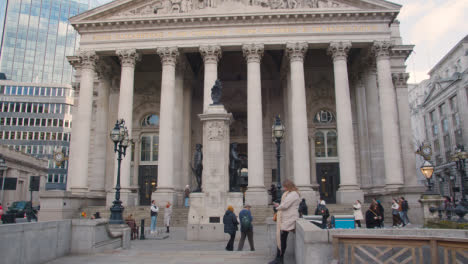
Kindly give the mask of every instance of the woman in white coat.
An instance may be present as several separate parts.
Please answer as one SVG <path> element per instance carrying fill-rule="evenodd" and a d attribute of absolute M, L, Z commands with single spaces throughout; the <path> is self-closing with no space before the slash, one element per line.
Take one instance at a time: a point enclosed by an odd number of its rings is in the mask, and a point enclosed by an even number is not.
<path fill-rule="evenodd" d="M 355 223 L 359 226 L 357 227 L 361 228 L 361 220 L 363 220 L 363 214 L 361 210 L 361 202 L 359 200 L 355 200 L 357 201 L 353 204 L 353 212 L 355 220 Z"/>
<path fill-rule="evenodd" d="M 169 233 L 169 229 L 172 213 L 172 206 L 170 202 L 167 202 L 166 209 L 165 207 L 164 214 L 164 223 L 167 228 L 167 233 Z"/>

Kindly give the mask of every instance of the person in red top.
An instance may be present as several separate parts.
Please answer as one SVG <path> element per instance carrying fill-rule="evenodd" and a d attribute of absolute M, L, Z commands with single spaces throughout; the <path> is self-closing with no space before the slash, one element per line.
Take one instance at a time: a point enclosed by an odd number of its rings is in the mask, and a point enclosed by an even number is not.
<path fill-rule="evenodd" d="M 1 221 L 3 213 L 4 213 L 3 210 L 2 204 L 0 202 L 0 221 Z"/>

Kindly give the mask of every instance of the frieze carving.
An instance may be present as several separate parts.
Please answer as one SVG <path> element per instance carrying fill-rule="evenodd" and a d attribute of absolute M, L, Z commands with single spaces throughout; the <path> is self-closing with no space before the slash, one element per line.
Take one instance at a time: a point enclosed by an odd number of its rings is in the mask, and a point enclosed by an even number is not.
<path fill-rule="evenodd" d="M 123 67 L 135 67 L 136 62 L 141 60 L 141 55 L 135 50 L 137 49 L 118 49 L 120 50 L 116 50 L 116 54 L 119 58 Z"/>
<path fill-rule="evenodd" d="M 308 49 L 308 44 L 305 42 L 301 42 L 303 43 L 287 43 L 286 46 L 286 52 L 291 62 L 296 61 L 300 61 L 302 62 Z"/>
<path fill-rule="evenodd" d="M 224 121 L 215 121 L 208 123 L 208 132 L 207 137 L 208 135 L 208 140 L 213 141 L 219 141 L 224 139 L 225 135 L 225 126 Z"/>
<path fill-rule="evenodd" d="M 242 47 L 244 57 L 246 58 L 247 62 L 255 62 L 260 63 L 262 57 L 264 52 L 264 44 L 244 44 Z"/>
<path fill-rule="evenodd" d="M 350 7 L 347 5 L 338 1 L 328 0 L 251 0 L 247 1 L 233 0 L 155 0 L 133 9 L 123 11 L 117 14 L 117 17 L 148 16 L 152 16 L 160 14 L 167 14 L 186 13 L 199 10 L 203 10 L 217 8 L 222 6 L 226 6 L 228 7 L 234 5 L 251 6 L 252 8 L 263 9 L 308 9 L 339 8 Z"/>
<path fill-rule="evenodd" d="M 162 48 L 157 48 L 157 54 L 160 56 L 162 64 L 165 65 L 171 65 L 175 66 L 177 61 L 178 55 L 179 57 L 179 52 L 177 47 L 160 47 Z"/>
<path fill-rule="evenodd" d="M 80 60 L 81 68 L 84 69 L 90 69 L 94 70 L 99 59 L 99 58 L 94 50 L 84 50 L 80 49 L 78 52 L 78 56 Z"/>
<path fill-rule="evenodd" d="M 221 47 L 218 45 L 203 45 L 205 46 L 200 46 L 199 50 L 203 58 L 205 64 L 210 64 L 208 63 L 217 64 L 222 55 Z"/>
<path fill-rule="evenodd" d="M 342 59 L 346 60 L 347 58 L 348 53 L 352 45 L 351 42 L 331 42 L 328 48 L 327 53 L 332 56 L 333 60 L 337 60 Z"/>
<path fill-rule="evenodd" d="M 391 49 L 393 45 L 390 41 L 374 41 L 372 48 L 372 51 L 377 58 L 389 58 Z"/>
<path fill-rule="evenodd" d="M 409 73 L 402 72 L 400 73 L 392 73 L 392 80 L 396 88 L 407 88 L 407 82 L 409 78 Z"/>

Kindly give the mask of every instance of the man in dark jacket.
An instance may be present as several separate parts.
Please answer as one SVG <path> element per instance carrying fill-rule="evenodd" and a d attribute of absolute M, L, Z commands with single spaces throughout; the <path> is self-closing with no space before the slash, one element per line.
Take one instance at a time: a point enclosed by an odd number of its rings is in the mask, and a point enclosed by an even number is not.
<path fill-rule="evenodd" d="M 299 214 L 302 219 L 303 215 L 308 215 L 308 208 L 306 203 L 306 199 L 305 201 L 304 197 L 299 205 Z"/>
<path fill-rule="evenodd" d="M 321 198 L 319 203 L 315 211 L 315 215 L 321 215 L 322 217 L 322 224 L 321 228 L 324 229 L 328 228 L 327 227 L 327 220 L 330 215 L 329 212 L 328 208 L 326 206 L 326 202 Z"/>
<path fill-rule="evenodd" d="M 224 233 L 228 233 L 230 235 L 230 239 L 226 247 L 226 250 L 231 251 L 233 251 L 233 246 L 235 237 L 239 222 L 238 222 L 235 213 L 234 215 L 234 210 L 232 206 L 228 206 L 227 210 L 223 218 L 224 229 Z"/>
<path fill-rule="evenodd" d="M 241 236 L 238 246 L 238 251 L 242 251 L 246 236 L 248 239 L 251 251 L 255 250 L 254 246 L 253 237 L 253 226 L 252 224 L 253 218 L 250 211 L 251 207 L 250 205 L 245 205 L 243 210 L 241 210 L 239 214 Z"/>

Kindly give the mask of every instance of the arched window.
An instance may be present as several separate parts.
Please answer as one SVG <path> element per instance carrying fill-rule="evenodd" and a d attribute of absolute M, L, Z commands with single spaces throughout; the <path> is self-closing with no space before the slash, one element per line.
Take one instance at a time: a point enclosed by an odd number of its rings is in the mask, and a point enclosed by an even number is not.
<path fill-rule="evenodd" d="M 314 123 L 323 124 L 335 123 L 336 121 L 334 113 L 330 112 L 332 111 L 324 110 L 320 110 L 314 115 L 314 119 L 313 121 Z"/>
<path fill-rule="evenodd" d="M 153 126 L 158 126 L 159 124 L 159 116 L 154 114 L 149 114 L 151 115 L 147 115 L 142 121 L 141 124 L 142 127 Z"/>
<path fill-rule="evenodd" d="M 318 157 L 325 157 L 325 138 L 323 133 L 319 131 L 315 133 L 315 156 Z"/>

